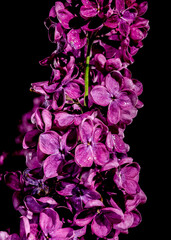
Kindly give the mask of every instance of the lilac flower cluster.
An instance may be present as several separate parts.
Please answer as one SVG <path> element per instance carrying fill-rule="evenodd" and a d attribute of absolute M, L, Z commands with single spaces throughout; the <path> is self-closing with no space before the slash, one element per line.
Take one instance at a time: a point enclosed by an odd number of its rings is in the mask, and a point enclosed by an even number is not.
<path fill-rule="evenodd" d="M 134 62 L 133 57 L 143 45 L 142 41 L 147 35 L 149 28 L 149 21 L 141 17 L 147 11 L 147 2 L 138 3 L 134 0 L 66 0 L 64 1 L 57 1 L 50 11 L 45 23 L 50 41 L 55 44 L 56 50 L 48 57 L 40 61 L 41 65 L 51 67 L 52 73 L 49 80 L 41 82 L 32 83 L 31 90 L 41 95 L 40 99 L 36 101 L 34 110 L 25 116 L 23 124 L 20 129 L 23 135 L 23 129 L 27 130 L 23 140 L 23 148 L 25 152 L 27 169 L 23 172 L 7 172 L 4 177 L 7 185 L 15 191 L 12 198 L 14 207 L 21 215 L 19 234 L 11 234 L 4 231 L 0 231 L 0 239 L 7 240 L 17 240 L 22 239 L 34 240 L 38 239 L 43 240 L 49 239 L 54 240 L 79 240 L 94 239 L 119 240 L 119 233 L 128 233 L 128 229 L 135 227 L 141 222 L 141 213 L 136 209 L 138 205 L 146 202 L 146 196 L 138 184 L 139 178 L 140 166 L 128 155 L 129 145 L 124 142 L 124 133 L 126 126 L 130 124 L 143 104 L 138 98 L 143 90 L 142 83 L 133 78 L 128 66 Z"/>

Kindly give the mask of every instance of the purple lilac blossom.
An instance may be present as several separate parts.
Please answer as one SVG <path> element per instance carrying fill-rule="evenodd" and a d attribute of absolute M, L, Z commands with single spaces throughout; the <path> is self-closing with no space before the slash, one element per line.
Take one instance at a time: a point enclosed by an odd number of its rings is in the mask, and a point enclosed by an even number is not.
<path fill-rule="evenodd" d="M 27 169 L 25 171 L 7 172 L 1 175 L 4 179 L 6 185 L 14 191 L 12 198 L 14 209 L 20 213 L 20 224 L 18 233 L 11 233 L 7 229 L 0 231 L 0 240 L 44 240 L 48 239 L 55 240 L 79 240 L 94 239 L 119 240 L 119 233 L 128 234 L 129 229 L 137 226 L 141 221 L 141 215 L 137 208 L 141 204 L 146 203 L 146 196 L 139 186 L 139 180 L 140 166 L 128 154 L 130 147 L 124 141 L 124 133 L 127 125 L 132 123 L 138 111 L 144 104 L 138 99 L 143 90 L 142 83 L 133 78 L 128 66 L 134 62 L 133 57 L 143 45 L 142 41 L 147 35 L 149 28 L 149 21 L 142 17 L 146 12 L 148 5 L 146 1 L 139 4 L 134 0 L 66 0 L 64 1 L 56 1 L 54 6 L 50 9 L 49 15 L 45 22 L 49 39 L 56 48 L 51 55 L 40 61 L 40 65 L 52 68 L 52 73 L 49 80 L 41 82 L 33 82 L 30 89 L 40 95 L 34 102 L 33 109 L 23 116 L 19 129 L 21 134 L 17 139 L 18 144 L 22 141 L 23 149 L 20 153 L 25 155 Z M 89 83 L 88 106 L 84 104 L 86 58 L 90 57 L 89 72 Z M 2 154 L 0 166 L 5 161 Z M 86 55 L 89 48 L 89 56 Z"/>

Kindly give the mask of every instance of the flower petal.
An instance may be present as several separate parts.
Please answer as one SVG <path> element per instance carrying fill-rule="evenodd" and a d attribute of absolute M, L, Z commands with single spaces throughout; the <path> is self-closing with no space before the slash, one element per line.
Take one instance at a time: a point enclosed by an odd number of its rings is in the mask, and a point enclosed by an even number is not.
<path fill-rule="evenodd" d="M 106 88 L 103 86 L 95 86 L 91 91 L 91 95 L 94 102 L 95 103 L 101 106 L 106 106 L 110 103 L 111 99 L 110 95 Z"/>
<path fill-rule="evenodd" d="M 73 192 L 73 189 L 77 186 L 73 183 L 65 182 L 63 181 L 61 181 L 57 184 L 56 191 L 59 195 L 66 196 L 72 196 Z"/>
<path fill-rule="evenodd" d="M 109 161 L 109 153 L 106 147 L 103 143 L 98 143 L 94 145 L 93 148 L 93 154 L 94 158 L 93 158 L 95 163 L 98 165 L 101 165 L 102 166 Z"/>
<path fill-rule="evenodd" d="M 113 96 L 117 96 L 119 91 L 120 85 L 119 87 L 119 82 L 114 79 L 111 75 L 112 74 L 109 74 L 107 75 L 105 81 L 106 79 L 106 87 L 107 89 Z M 113 75 L 114 77 L 114 73 L 113 71 Z"/>
<path fill-rule="evenodd" d="M 38 203 L 37 199 L 30 195 L 26 195 L 28 196 L 25 196 L 24 200 L 25 204 L 30 211 L 34 213 L 40 213 L 44 208 L 48 206 L 48 205 L 47 203 L 39 202 Z"/>
<path fill-rule="evenodd" d="M 134 218 L 133 219 L 133 214 L 130 212 L 125 212 L 124 216 L 123 221 L 119 223 L 114 225 L 114 228 L 120 230 L 126 230 L 132 226 Z"/>
<path fill-rule="evenodd" d="M 61 161 L 61 160 L 58 155 L 51 155 L 47 157 L 43 163 L 43 168 L 45 176 L 47 179 L 52 178 L 58 176 L 57 170 L 59 165 L 60 165 Z"/>
<path fill-rule="evenodd" d="M 69 82 L 65 88 L 65 91 L 66 93 L 70 98 L 75 99 L 79 98 L 81 96 L 82 92 L 79 85 L 78 84 L 74 82 L 70 82 L 70 84 Z"/>
<path fill-rule="evenodd" d="M 58 213 L 54 210 L 50 208 L 47 208 L 43 210 L 40 214 L 39 221 L 40 227 L 45 235 L 51 234 L 49 235 L 53 234 L 53 232 L 61 228 L 62 226 L 62 222 L 60 221 Z"/>
<path fill-rule="evenodd" d="M 93 163 L 92 147 L 87 145 L 88 144 L 81 144 L 77 146 L 75 150 L 75 161 L 79 166 L 84 167 L 91 167 Z"/>
<path fill-rule="evenodd" d="M 80 15 L 85 18 L 88 18 L 96 16 L 98 12 L 97 13 L 97 8 L 93 7 L 91 4 L 91 2 L 88 6 L 88 4 L 81 6 L 80 11 Z"/>
<path fill-rule="evenodd" d="M 94 234 L 99 237 L 102 238 L 106 237 L 110 232 L 112 228 L 112 226 L 108 219 L 107 218 L 104 214 L 97 214 L 95 218 L 94 217 L 93 221 L 91 225 L 91 229 Z"/>
<path fill-rule="evenodd" d="M 39 140 L 39 147 L 42 152 L 46 154 L 54 154 L 59 152 L 59 137 L 58 133 L 57 133 L 54 131 L 47 131 L 45 132 L 41 134 L 40 133 Z"/>
<path fill-rule="evenodd" d="M 90 223 L 96 214 L 96 209 L 95 209 L 89 208 L 91 209 L 87 209 L 79 212 L 75 214 L 74 219 L 74 223 L 79 226 L 81 226 L 81 227 L 86 225 Z"/>
<path fill-rule="evenodd" d="M 23 215 L 20 219 L 20 237 L 23 239 L 27 238 L 30 232 L 30 226 L 28 218 L 24 216 Z"/>
<path fill-rule="evenodd" d="M 52 232 L 51 235 L 53 240 L 58 240 L 56 239 L 61 240 L 65 240 L 74 239 L 72 238 L 74 233 L 72 228 L 66 227 L 68 228 L 54 229 L 56 230 Z"/>
<path fill-rule="evenodd" d="M 125 8 L 125 0 L 115 0 L 116 9 L 119 11 L 123 11 Z"/>
<path fill-rule="evenodd" d="M 93 129 L 93 123 L 92 119 L 88 118 L 85 118 L 80 125 L 79 130 L 80 134 L 80 138 L 83 143 L 87 143 L 92 141 Z"/>
<path fill-rule="evenodd" d="M 65 29 L 69 29 L 70 28 L 69 26 L 69 22 L 74 16 L 73 14 L 66 9 L 65 8 L 63 4 L 62 3 L 62 2 L 57 1 L 55 4 L 55 8 L 57 16 L 58 19 L 61 24 Z"/>
<path fill-rule="evenodd" d="M 74 121 L 74 116 L 71 114 L 66 113 L 68 112 L 57 112 L 59 113 L 54 113 L 55 117 L 55 120 L 54 121 L 57 126 L 62 127 L 66 127 L 71 125 Z"/>
<path fill-rule="evenodd" d="M 109 105 L 108 109 L 107 118 L 109 122 L 113 124 L 117 124 L 120 120 L 120 109 L 117 103 L 115 102 L 117 101 L 112 101 Z"/>
<path fill-rule="evenodd" d="M 121 209 L 119 208 L 109 207 L 105 207 L 107 208 L 103 208 L 101 211 L 108 219 L 112 224 L 117 224 L 121 222 L 122 222 L 122 221 L 124 217 L 124 215 Z"/>
<path fill-rule="evenodd" d="M 67 38 L 68 42 L 71 46 L 72 47 L 77 50 L 78 49 L 80 49 L 85 46 L 87 40 L 86 37 L 85 33 L 80 29 L 71 29 L 67 35 Z"/>

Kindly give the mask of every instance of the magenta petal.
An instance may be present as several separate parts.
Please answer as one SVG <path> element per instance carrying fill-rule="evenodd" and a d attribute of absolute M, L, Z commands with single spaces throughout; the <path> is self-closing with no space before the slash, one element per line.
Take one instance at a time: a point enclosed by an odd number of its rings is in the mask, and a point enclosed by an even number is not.
<path fill-rule="evenodd" d="M 96 86 L 92 89 L 91 94 L 92 98 L 94 102 L 95 103 L 101 106 L 106 106 L 110 103 L 111 99 L 110 95 L 106 88 L 103 86 Z"/>
<path fill-rule="evenodd" d="M 82 236 L 86 234 L 87 226 L 85 226 L 79 229 L 75 230 L 74 231 L 74 236 L 78 237 L 77 238 Z"/>
<path fill-rule="evenodd" d="M 90 200 L 85 204 L 85 208 L 99 207 L 104 207 L 104 203 L 103 205 L 102 201 L 98 200 Z"/>
<path fill-rule="evenodd" d="M 63 149 L 67 152 L 72 150 L 77 144 L 78 138 L 78 132 L 76 128 L 71 128 L 62 136 L 61 141 L 61 150 L 63 150 Z"/>
<path fill-rule="evenodd" d="M 94 58 L 95 62 L 95 64 L 96 68 L 100 71 L 104 69 L 106 61 L 106 59 L 104 55 L 102 54 L 96 54 Z"/>
<path fill-rule="evenodd" d="M 61 240 L 74 239 L 72 238 L 74 233 L 72 228 L 67 227 L 69 228 L 64 228 L 58 229 L 52 232 L 51 235 L 53 240 Z"/>
<path fill-rule="evenodd" d="M 28 218 L 24 216 L 23 215 L 20 219 L 20 236 L 22 239 L 26 239 L 28 236 L 30 232 L 30 226 Z"/>
<path fill-rule="evenodd" d="M 125 212 L 124 216 L 123 221 L 118 224 L 115 224 L 114 227 L 115 229 L 122 230 L 126 230 L 132 226 L 133 222 L 133 214 L 130 212 Z"/>
<path fill-rule="evenodd" d="M 93 131 L 94 129 L 93 134 L 93 142 L 96 143 L 100 141 L 101 139 L 102 136 L 103 138 L 103 125 L 99 123 L 100 124 L 97 123 L 94 127 Z"/>
<path fill-rule="evenodd" d="M 135 162 L 126 166 L 121 170 L 122 174 L 123 174 L 128 178 L 135 178 L 139 175 L 140 167 L 138 163 Z"/>
<path fill-rule="evenodd" d="M 117 134 L 113 134 L 113 141 L 114 147 L 116 152 L 122 153 L 126 153 L 127 152 L 127 148 L 125 143 L 124 142 Z"/>
<path fill-rule="evenodd" d="M 149 2 L 145 1 L 141 3 L 140 3 L 138 11 L 138 15 L 140 16 L 144 15 L 148 8 L 148 3 Z"/>
<path fill-rule="evenodd" d="M 116 14 L 114 14 L 108 18 L 107 19 L 104 24 L 106 26 L 110 28 L 116 28 L 118 25 L 120 20 L 118 15 Z"/>
<path fill-rule="evenodd" d="M 120 20 L 119 29 L 119 30 L 122 36 L 123 35 L 125 37 L 127 37 L 129 35 L 130 31 L 130 27 L 128 22 L 123 20 L 121 22 Z"/>
<path fill-rule="evenodd" d="M 23 183 L 22 176 L 22 175 L 20 171 L 15 171 L 17 172 L 9 172 L 5 174 L 5 182 L 7 186 L 16 191 L 21 191 L 23 187 L 22 181 Z"/>
<path fill-rule="evenodd" d="M 122 67 L 122 63 L 120 59 L 121 58 L 110 58 L 112 59 L 108 59 L 106 62 L 106 70 L 108 71 L 117 70 L 121 68 Z"/>
<path fill-rule="evenodd" d="M 117 124 L 120 120 L 120 109 L 117 103 L 115 102 L 117 101 L 112 101 L 109 105 L 108 110 L 107 117 L 110 123 L 115 124 Z"/>
<path fill-rule="evenodd" d="M 35 147 L 37 143 L 37 139 L 39 135 L 40 131 L 37 129 L 33 129 L 35 130 L 28 131 L 25 135 L 24 139 L 23 140 L 23 148 L 26 149 Z"/>
<path fill-rule="evenodd" d="M 124 189 L 128 194 L 133 195 L 140 191 L 140 188 L 138 184 L 135 180 L 127 179 L 129 180 L 125 180 L 122 185 Z"/>
<path fill-rule="evenodd" d="M 90 223 L 96 214 L 96 210 L 91 209 L 87 209 L 85 210 L 84 210 L 75 214 L 74 219 L 74 223 L 77 225 L 82 227 Z"/>
<path fill-rule="evenodd" d="M 121 11 L 125 10 L 125 0 L 115 0 L 116 9 L 119 11 Z"/>
<path fill-rule="evenodd" d="M 49 206 L 53 208 L 57 206 L 57 203 L 53 198 L 49 197 L 42 197 L 38 199 L 38 202 L 45 203 L 49 205 Z"/>
<path fill-rule="evenodd" d="M 41 134 L 40 133 L 39 140 L 39 147 L 42 152 L 46 154 L 54 154 L 60 152 L 58 151 L 59 147 L 59 135 L 54 131 L 49 131 L 45 132 Z"/>
<path fill-rule="evenodd" d="M 111 224 L 104 214 L 97 214 L 95 218 L 94 217 L 93 221 L 91 225 L 91 229 L 94 234 L 99 237 L 102 238 L 106 237 L 110 232 L 112 228 L 112 225 Z"/>
<path fill-rule="evenodd" d="M 73 82 L 70 82 L 70 84 L 69 82 L 65 88 L 65 91 L 68 96 L 73 99 L 76 99 L 80 97 L 82 93 L 80 87 L 77 83 Z"/>
<path fill-rule="evenodd" d="M 58 175 L 57 171 L 59 164 L 60 166 L 61 161 L 58 155 L 49 155 L 51 156 L 47 157 L 43 163 L 43 167 L 45 176 L 47 178 L 52 178 L 57 176 Z"/>
<path fill-rule="evenodd" d="M 106 87 L 109 92 L 114 96 L 116 96 L 118 94 L 120 86 L 119 85 L 118 81 L 115 80 L 111 75 L 112 74 L 108 74 L 106 77 Z M 121 77 L 120 74 L 119 77 Z M 118 73 L 117 76 L 118 78 Z"/>
<path fill-rule="evenodd" d="M 133 218 L 133 225 L 132 223 L 131 228 L 134 227 L 138 226 L 142 220 L 140 212 L 136 209 L 131 212 L 133 216 L 134 220 Z"/>
<path fill-rule="evenodd" d="M 93 127 L 93 123 L 92 119 L 88 118 L 85 118 L 80 125 L 79 131 L 80 133 L 80 138 L 83 143 L 87 143 L 92 141 Z"/>
<path fill-rule="evenodd" d="M 61 24 L 65 29 L 69 29 L 70 28 L 69 26 L 69 22 L 74 16 L 73 14 L 66 9 L 65 8 L 62 2 L 58 1 L 55 4 L 55 8 L 57 16 L 58 19 Z"/>
<path fill-rule="evenodd" d="M 61 181 L 58 185 L 56 191 L 59 195 L 66 196 L 72 196 L 73 192 L 72 193 L 73 189 L 77 186 L 73 183 L 72 183 Z"/>
<path fill-rule="evenodd" d="M 72 47 L 77 50 L 78 49 L 80 49 L 85 46 L 87 40 L 86 37 L 85 33 L 80 29 L 71 29 L 67 35 L 67 38 L 68 42 L 71 46 Z"/>
<path fill-rule="evenodd" d="M 91 6 L 91 3 L 90 5 L 86 4 L 86 5 L 81 6 L 80 11 L 81 16 L 86 18 L 93 17 L 97 15 L 97 8 L 93 8 L 95 7 Z"/>
<path fill-rule="evenodd" d="M 101 165 L 102 166 L 109 161 L 109 154 L 108 150 L 107 150 L 105 145 L 102 143 L 98 143 L 93 146 L 93 151 L 94 161 L 97 165 Z"/>
<path fill-rule="evenodd" d="M 74 119 L 74 116 L 65 112 L 57 112 L 59 113 L 54 113 L 55 117 L 55 120 L 54 121 L 57 126 L 61 127 L 65 127 L 69 126 L 73 123 Z"/>
<path fill-rule="evenodd" d="M 77 146 L 75 150 L 75 161 L 79 166 L 84 167 L 91 167 L 93 163 L 92 147 L 87 145 L 88 144 L 81 144 Z"/>
<path fill-rule="evenodd" d="M 101 211 L 108 219 L 112 224 L 117 224 L 121 222 L 123 220 L 124 216 L 124 215 L 121 209 L 119 208 L 109 207 L 105 207 L 107 208 L 103 208 Z"/>
<path fill-rule="evenodd" d="M 60 221 L 58 213 L 54 210 L 50 208 L 47 208 L 45 209 L 40 213 L 39 222 L 41 228 L 44 234 L 46 235 L 51 234 L 49 235 L 53 234 L 53 232 L 61 228 L 62 226 L 62 222 Z"/>
<path fill-rule="evenodd" d="M 139 41 L 143 40 L 144 36 L 143 32 L 138 28 L 134 27 L 132 27 L 131 30 L 130 34 L 130 38 L 131 38 L 135 41 Z"/>
<path fill-rule="evenodd" d="M 28 196 L 25 196 L 24 201 L 26 206 L 31 212 L 36 213 L 40 213 L 47 205 L 46 203 L 42 203 L 37 201 L 37 199 L 30 195 L 26 195 Z"/>

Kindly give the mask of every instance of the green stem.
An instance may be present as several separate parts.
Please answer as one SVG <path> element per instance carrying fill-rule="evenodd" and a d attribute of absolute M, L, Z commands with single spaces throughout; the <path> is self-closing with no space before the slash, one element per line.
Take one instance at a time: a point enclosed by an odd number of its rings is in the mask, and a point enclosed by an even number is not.
<path fill-rule="evenodd" d="M 90 61 L 90 57 L 91 45 L 92 45 L 89 40 L 88 38 L 87 40 L 87 46 L 88 44 L 87 49 L 86 64 L 85 75 L 84 79 L 85 83 L 85 87 L 84 100 L 84 106 L 87 107 L 88 105 L 88 99 L 89 83 L 89 76 L 90 64 L 89 66 Z"/>

